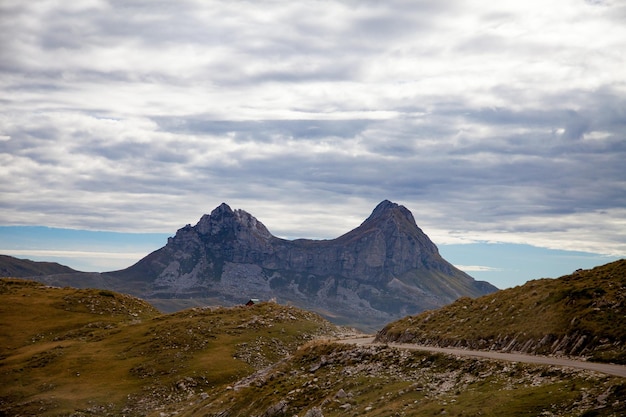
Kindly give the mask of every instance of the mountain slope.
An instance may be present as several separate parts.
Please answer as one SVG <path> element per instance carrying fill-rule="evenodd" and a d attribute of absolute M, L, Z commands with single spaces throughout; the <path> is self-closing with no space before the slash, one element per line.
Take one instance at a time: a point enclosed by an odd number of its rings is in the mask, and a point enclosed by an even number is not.
<path fill-rule="evenodd" d="M 38 262 L 25 259 L 21 259 L 5 255 L 0 255 L 0 277 L 28 277 L 58 274 L 71 273 L 78 272 L 71 268 L 57 263 L 49 262 Z"/>
<path fill-rule="evenodd" d="M 134 283 L 135 288 L 144 287 L 143 292 L 134 294 L 150 299 L 208 299 L 220 304 L 234 304 L 244 302 L 249 298 L 276 299 L 282 303 L 290 302 L 303 308 L 317 311 L 339 323 L 373 329 L 399 317 L 444 305 L 462 296 L 476 297 L 497 290 L 487 282 L 478 282 L 443 259 L 435 246 L 416 224 L 412 214 L 405 207 L 383 200 L 359 227 L 335 239 L 329 240 L 286 240 L 274 237 L 261 222 L 243 210 L 233 210 L 223 203 L 208 215 L 204 215 L 195 226 L 187 225 L 170 238 L 166 246 L 154 252 L 127 269 L 103 274 L 109 282 Z"/>
<path fill-rule="evenodd" d="M 41 416 L 127 415 L 134 416 L 148 415 L 166 404 L 178 408 L 191 398 L 197 400 L 211 390 L 222 391 L 230 384 L 293 353 L 300 345 L 316 337 L 336 337 L 341 331 L 316 314 L 273 303 L 264 303 L 250 307 L 192 309 L 173 314 L 162 315 L 146 302 L 130 296 L 104 290 L 61 288 L 53 288 L 31 281 L 16 279 L 0 279 L 0 407 L 0 416 L 36 415 Z"/>
<path fill-rule="evenodd" d="M 592 360 L 626 363 L 626 260 L 621 260 L 588 270 L 580 270 L 557 279 L 544 279 L 531 281 L 526 284 L 475 299 L 463 298 L 438 310 L 426 312 L 388 324 L 377 336 L 378 341 L 427 344 L 543 354 L 561 354 L 587 357 Z"/>

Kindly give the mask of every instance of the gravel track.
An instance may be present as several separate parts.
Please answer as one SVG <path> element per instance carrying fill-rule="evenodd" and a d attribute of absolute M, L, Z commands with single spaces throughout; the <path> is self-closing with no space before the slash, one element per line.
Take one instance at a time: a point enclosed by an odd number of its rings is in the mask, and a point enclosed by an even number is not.
<path fill-rule="evenodd" d="M 507 361 L 568 367 L 589 370 L 614 376 L 626 378 L 626 366 L 611 364 L 591 362 L 555 357 L 540 356 L 515 353 L 506 353 L 490 351 L 481 351 L 451 348 L 445 348 L 404 343 L 390 343 L 386 344 L 381 344 L 397 348 L 411 350 L 418 350 L 443 353 L 460 356 L 465 356 L 476 357 Z M 337 340 L 340 343 L 362 345 L 369 345 L 374 344 L 374 337 L 362 337 Z"/>

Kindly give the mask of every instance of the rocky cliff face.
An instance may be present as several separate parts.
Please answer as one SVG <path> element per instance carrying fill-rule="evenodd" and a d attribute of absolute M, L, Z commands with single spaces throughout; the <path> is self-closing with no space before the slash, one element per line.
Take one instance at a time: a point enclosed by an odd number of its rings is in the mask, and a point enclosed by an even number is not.
<path fill-rule="evenodd" d="M 280 302 L 290 302 L 304 308 L 316 310 L 336 321 L 366 327 L 374 327 L 406 315 L 441 306 L 463 296 L 478 296 L 497 290 L 491 284 L 476 281 L 444 260 L 433 243 L 418 227 L 410 211 L 404 207 L 384 200 L 359 227 L 333 240 L 286 240 L 274 237 L 261 222 L 243 210 L 233 210 L 226 204 L 221 205 L 208 215 L 204 215 L 195 226 L 188 225 L 178 230 L 165 246 L 125 270 L 108 273 L 113 277 L 150 282 L 151 290 L 147 297 L 160 298 L 219 297 L 224 304 L 242 303 L 251 298 L 269 299 L 274 297 Z"/>

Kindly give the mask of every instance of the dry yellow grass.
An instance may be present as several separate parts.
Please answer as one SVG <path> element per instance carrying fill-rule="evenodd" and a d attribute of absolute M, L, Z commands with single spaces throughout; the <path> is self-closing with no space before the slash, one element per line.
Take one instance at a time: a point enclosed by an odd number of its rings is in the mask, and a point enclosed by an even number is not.
<path fill-rule="evenodd" d="M 589 270 L 580 270 L 573 274 L 556 279 L 544 279 L 531 281 L 526 284 L 475 299 L 462 298 L 443 308 L 402 319 L 386 326 L 378 335 L 379 340 L 412 342 L 462 346 L 474 348 L 505 348 L 510 344 L 514 350 L 523 347 L 526 343 L 534 349 L 532 353 L 554 353 L 550 349 L 557 349 L 559 342 L 569 338 L 569 345 L 564 344 L 565 353 L 587 356 L 591 359 L 624 363 L 626 359 L 626 260 L 621 260 Z"/>
<path fill-rule="evenodd" d="M 62 288 L 51 288 L 38 283 L 16 279 L 1 279 L 0 285 L 0 377 L 3 382 L 0 387 L 0 415 L 26 415 L 57 416 L 80 412 L 117 415 L 140 415 L 140 411 L 183 400 L 191 393 L 226 385 L 254 371 L 257 364 L 271 363 L 282 358 L 314 335 L 332 333 L 336 328 L 315 314 L 267 302 L 256 306 L 212 309 L 196 308 L 164 316 L 147 303 L 136 298 L 103 290 Z"/>

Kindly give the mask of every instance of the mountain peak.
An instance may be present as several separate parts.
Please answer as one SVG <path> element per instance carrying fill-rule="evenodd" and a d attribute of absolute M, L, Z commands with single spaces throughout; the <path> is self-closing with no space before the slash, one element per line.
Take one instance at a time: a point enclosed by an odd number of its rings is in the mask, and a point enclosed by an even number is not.
<path fill-rule="evenodd" d="M 218 215 L 227 213 L 232 215 L 233 211 L 229 205 L 224 202 L 223 202 L 211 212 L 211 215 Z"/>
<path fill-rule="evenodd" d="M 196 226 L 197 231 L 201 234 L 206 235 L 217 235 L 229 233 L 233 236 L 238 236 L 247 231 L 261 238 L 268 239 L 273 237 L 266 227 L 254 217 L 245 211 L 240 209 L 232 210 L 228 204 L 223 203 L 212 211 L 210 215 L 203 215 Z"/>
<path fill-rule="evenodd" d="M 388 200 L 384 200 L 378 204 L 374 209 L 370 217 L 375 217 L 381 215 L 394 209 L 399 207 L 400 206 L 396 203 L 392 202 Z"/>
<path fill-rule="evenodd" d="M 411 228 L 418 227 L 411 212 L 405 207 L 396 203 L 386 200 L 384 200 L 377 205 L 369 217 L 365 220 L 364 224 L 370 223 L 387 219 L 393 219 L 395 224 L 399 224 L 401 223 Z"/>

